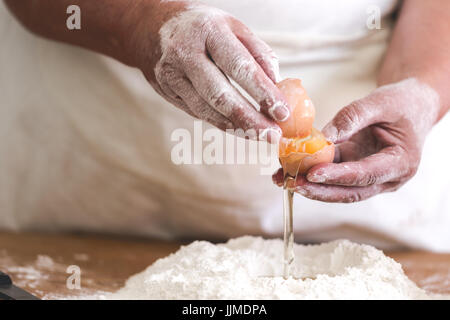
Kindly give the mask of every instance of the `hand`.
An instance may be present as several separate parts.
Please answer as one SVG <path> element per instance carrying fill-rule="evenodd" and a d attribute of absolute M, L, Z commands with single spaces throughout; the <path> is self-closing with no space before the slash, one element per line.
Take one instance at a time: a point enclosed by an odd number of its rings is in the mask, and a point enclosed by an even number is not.
<path fill-rule="evenodd" d="M 415 79 L 411 78 L 397 83 L 380 87 L 368 96 L 352 103 L 341 110 L 323 130 L 324 135 L 336 144 L 335 163 L 317 165 L 310 169 L 306 176 L 298 176 L 293 187 L 299 193 L 311 199 L 329 202 L 355 202 L 369 198 L 379 193 L 394 191 L 408 181 L 416 172 L 420 161 L 422 147 L 427 134 L 437 120 L 440 107 L 439 96 L 433 89 Z M 279 171 L 273 177 L 275 183 L 282 184 L 283 174 Z"/>
<path fill-rule="evenodd" d="M 195 6 L 191 7 L 183 2 L 177 2 L 175 7 L 169 2 L 160 6 L 172 5 L 164 14 L 169 17 L 160 22 L 159 35 L 151 44 L 147 43 L 155 26 L 150 24 L 155 22 L 144 14 L 134 38 L 136 52 L 143 52 L 139 65 L 146 77 L 159 94 L 176 106 L 193 116 L 206 121 L 222 129 L 255 129 L 257 136 L 251 137 L 276 143 L 280 136 L 281 130 L 274 120 L 282 121 L 288 118 L 289 112 L 284 98 L 275 85 L 278 69 L 278 62 L 270 47 L 258 38 L 242 23 L 226 13 L 217 9 L 204 6 Z M 261 112 L 257 111 L 251 104 L 232 84 L 229 79 L 233 80 L 240 86 L 259 104 Z M 146 48 L 156 48 L 151 50 Z"/>

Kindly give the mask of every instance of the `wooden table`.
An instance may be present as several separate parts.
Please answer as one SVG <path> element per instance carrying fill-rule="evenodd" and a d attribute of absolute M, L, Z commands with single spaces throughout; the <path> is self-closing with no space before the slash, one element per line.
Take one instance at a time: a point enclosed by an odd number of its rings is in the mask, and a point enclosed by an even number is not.
<path fill-rule="evenodd" d="M 11 276 L 16 285 L 44 299 L 53 299 L 94 295 L 100 292 L 113 292 L 123 286 L 126 279 L 131 275 L 143 270 L 149 265 L 159 258 L 164 257 L 178 249 L 182 243 L 156 241 L 141 239 L 87 235 L 71 235 L 20 233 L 12 233 L 0 232 L 0 269 Z M 439 254 L 415 251 L 407 252 L 388 252 L 387 254 L 403 265 L 406 274 L 421 287 L 431 292 L 445 294 L 450 294 L 450 254 Z M 71 274 L 67 273 L 67 268 L 72 265 L 78 266 L 81 271 L 81 289 L 67 289 L 66 282 Z"/>

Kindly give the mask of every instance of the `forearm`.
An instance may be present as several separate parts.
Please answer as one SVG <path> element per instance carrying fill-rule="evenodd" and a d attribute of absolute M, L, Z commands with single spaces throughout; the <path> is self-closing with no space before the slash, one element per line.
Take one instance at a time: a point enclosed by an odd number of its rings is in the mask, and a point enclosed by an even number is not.
<path fill-rule="evenodd" d="M 434 89 L 440 95 L 440 109 L 436 120 L 440 119 L 450 108 L 450 32 L 450 1 L 444 0 L 425 1 L 421 0 L 406 0 L 402 8 L 399 19 L 395 28 L 391 42 L 378 77 L 378 84 L 382 85 L 399 81 L 409 77 L 414 77 L 426 83 Z"/>
<path fill-rule="evenodd" d="M 141 21 L 137 18 L 145 13 L 152 14 L 147 18 L 155 20 L 153 35 L 158 36 L 158 21 L 164 14 L 160 7 L 160 0 L 94 0 L 20 0 L 4 0 L 11 11 L 23 25 L 36 34 L 55 40 L 83 47 L 112 57 L 129 65 L 134 65 L 134 55 L 130 54 L 135 26 Z M 69 5 L 78 5 L 81 10 L 81 30 L 69 30 L 66 25 L 66 21 L 69 16 L 66 12 Z"/>

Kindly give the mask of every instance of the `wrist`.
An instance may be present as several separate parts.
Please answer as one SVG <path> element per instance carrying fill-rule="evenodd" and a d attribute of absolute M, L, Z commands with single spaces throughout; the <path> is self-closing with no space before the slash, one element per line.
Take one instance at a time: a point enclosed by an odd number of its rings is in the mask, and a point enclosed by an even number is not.
<path fill-rule="evenodd" d="M 450 93 L 448 89 L 450 82 L 447 78 L 450 71 L 438 70 L 435 69 L 424 72 L 417 70 L 411 70 L 407 71 L 398 69 L 392 70 L 390 67 L 390 72 L 386 72 L 388 68 L 382 68 L 377 79 L 377 86 L 382 86 L 395 83 L 398 83 L 408 79 L 415 79 L 419 83 L 423 85 L 428 86 L 430 90 L 434 91 L 439 98 L 437 103 L 431 103 L 428 107 L 432 109 L 436 109 L 436 114 L 435 123 L 437 123 L 448 111 L 450 107 Z M 414 92 L 410 93 L 414 95 Z"/>
<path fill-rule="evenodd" d="M 161 56 L 160 39 L 159 31 L 165 23 L 180 12 L 186 10 L 187 4 L 185 1 L 178 1 L 162 2 L 159 0 L 141 0 L 134 8 L 125 15 L 121 24 L 123 25 L 122 30 L 126 30 L 121 35 L 121 41 L 123 56 L 121 61 L 131 66 L 144 70 L 150 67 L 154 67 Z"/>
<path fill-rule="evenodd" d="M 439 70 L 434 69 L 429 72 L 423 74 L 418 77 L 423 83 L 425 83 L 435 90 L 439 97 L 438 114 L 435 123 L 437 123 L 448 111 L 450 107 L 450 93 L 448 89 L 450 85 L 450 81 L 448 75 L 450 72 L 450 68 L 444 69 Z"/>

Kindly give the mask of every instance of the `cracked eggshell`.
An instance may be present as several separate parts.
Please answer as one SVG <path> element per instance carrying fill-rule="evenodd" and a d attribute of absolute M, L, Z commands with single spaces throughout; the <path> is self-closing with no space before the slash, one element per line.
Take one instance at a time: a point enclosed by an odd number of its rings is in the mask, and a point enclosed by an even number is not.
<path fill-rule="evenodd" d="M 284 175 L 289 175 L 295 177 L 299 174 L 303 175 L 312 167 L 318 164 L 323 163 L 328 163 L 333 162 L 335 151 L 335 145 L 328 141 L 326 146 L 312 154 L 303 152 L 292 152 L 288 154 L 285 154 L 281 151 L 283 147 L 283 141 L 280 141 L 280 153 L 279 160 L 282 167 Z"/>
<path fill-rule="evenodd" d="M 290 111 L 290 117 L 286 120 L 282 122 L 278 122 L 278 124 L 282 130 L 283 136 L 288 138 L 305 137 L 310 135 L 315 116 L 315 109 L 313 104 L 302 85 L 301 80 L 292 78 L 288 78 L 276 84 L 285 97 Z"/>

